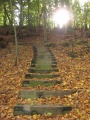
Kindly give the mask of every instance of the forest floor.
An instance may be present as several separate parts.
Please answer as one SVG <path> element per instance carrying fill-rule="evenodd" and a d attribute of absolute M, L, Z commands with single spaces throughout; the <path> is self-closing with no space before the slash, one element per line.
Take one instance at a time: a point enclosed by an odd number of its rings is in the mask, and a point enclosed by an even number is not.
<path fill-rule="evenodd" d="M 43 44 L 43 39 L 42 37 L 38 37 L 24 38 L 21 40 L 19 40 L 19 44 L 18 49 L 19 47 L 18 60 L 18 65 L 14 67 L 15 51 L 15 46 L 11 43 L 10 47 L 11 51 L 11 53 L 9 53 L 8 49 L 4 49 L 0 50 L 0 120 L 90 120 L 90 47 L 87 47 L 87 43 L 80 40 L 80 38 L 76 40 L 74 48 L 74 52 L 71 58 L 70 54 L 71 56 L 72 46 L 72 42 L 71 41 L 72 37 L 64 37 L 57 34 L 51 34 L 49 37 L 49 43 L 53 43 L 50 46 L 50 48 L 54 54 L 56 58 L 58 64 L 57 65 L 59 70 L 60 78 L 63 81 L 61 85 L 57 85 L 50 87 L 50 90 L 61 90 L 76 89 L 78 90 L 75 94 L 62 97 L 58 97 L 44 98 L 34 99 L 33 101 L 30 99 L 25 100 L 21 99 L 18 99 L 18 93 L 22 86 L 21 85 L 22 81 L 25 79 L 25 75 L 30 67 L 31 61 L 33 57 L 33 45 L 42 44 Z M 13 110 L 14 106 L 18 103 L 26 104 L 48 104 L 46 103 L 53 104 L 60 104 L 71 105 L 73 106 L 73 110 L 69 113 L 64 115 L 47 115 L 45 114 L 41 116 L 42 115 L 24 116 L 14 116 L 13 114 Z M 37 90 L 46 89 L 42 86 L 36 86 L 38 87 L 33 87 L 33 89 L 39 89 Z"/>

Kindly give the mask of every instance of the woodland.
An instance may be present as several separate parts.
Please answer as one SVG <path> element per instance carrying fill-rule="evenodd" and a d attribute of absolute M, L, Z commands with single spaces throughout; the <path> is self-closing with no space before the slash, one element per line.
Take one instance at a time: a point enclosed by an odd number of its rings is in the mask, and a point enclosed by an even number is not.
<path fill-rule="evenodd" d="M 90 120 L 90 0 L 0 0 L 0 120 Z M 41 98 L 32 100 L 30 99 L 18 99 L 18 93 L 22 86 L 21 85 L 22 81 L 25 79 L 25 75 L 30 66 L 33 56 L 33 45 L 39 46 L 39 44 L 44 45 L 44 44 L 48 46 L 55 56 L 57 61 L 57 66 L 59 70 L 60 78 L 56 78 L 58 80 L 62 79 L 63 83 L 59 86 L 60 85 L 56 85 L 50 86 L 49 90 L 60 90 L 77 89 L 77 92 L 75 94 L 61 97 Z M 47 104 L 47 103 L 56 105 L 59 104 L 63 104 L 72 105 L 73 107 L 72 112 L 62 115 L 55 115 L 47 114 L 39 115 L 35 114 L 32 116 L 28 115 L 22 116 L 14 116 L 13 111 L 14 106 L 18 103 L 27 104 Z M 64 12 L 60 18 L 57 14 L 57 18 L 54 19 L 55 14 L 61 9 L 65 9 L 68 13 L 69 19 L 66 18 Z M 32 90 L 38 89 L 36 90 L 46 90 L 47 88 L 41 85 L 31 88 L 26 88 Z"/>

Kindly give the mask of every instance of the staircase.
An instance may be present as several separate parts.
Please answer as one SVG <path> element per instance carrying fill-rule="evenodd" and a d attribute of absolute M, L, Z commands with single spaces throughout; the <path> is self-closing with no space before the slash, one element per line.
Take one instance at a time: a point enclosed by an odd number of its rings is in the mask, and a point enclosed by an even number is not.
<path fill-rule="evenodd" d="M 51 86 L 58 85 L 62 84 L 62 80 L 61 79 L 59 80 L 55 79 L 58 77 L 60 78 L 60 75 L 58 74 L 59 70 L 58 71 L 56 59 L 55 57 L 49 48 L 45 46 L 40 46 L 40 45 L 36 47 L 34 45 L 33 49 L 34 53 L 33 60 L 32 58 L 30 69 L 29 67 L 28 72 L 25 76 L 25 80 L 23 80 L 22 84 L 22 88 L 19 92 L 18 98 L 20 99 L 21 97 L 24 101 L 24 99 L 37 99 L 42 98 L 44 99 L 49 98 L 54 96 L 55 97 L 67 95 L 70 95 L 76 92 L 76 90 L 52 90 L 48 89 Z M 41 115 L 45 113 L 50 113 L 54 115 L 63 114 L 70 112 L 72 110 L 72 106 L 64 105 L 53 105 L 48 103 L 46 104 L 42 104 L 38 105 L 34 104 L 33 105 L 29 104 L 20 104 L 22 103 L 15 105 L 14 110 L 14 115 L 28 115 L 41 114 Z M 34 89 L 30 90 L 26 88 L 28 87 L 32 88 L 36 86 L 43 86 L 48 88 L 46 89 L 48 90 L 32 90 Z"/>

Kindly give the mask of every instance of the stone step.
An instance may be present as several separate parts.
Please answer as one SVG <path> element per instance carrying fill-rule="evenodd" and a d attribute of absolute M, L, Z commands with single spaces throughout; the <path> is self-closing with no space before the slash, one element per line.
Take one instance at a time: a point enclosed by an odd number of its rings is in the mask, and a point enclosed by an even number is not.
<path fill-rule="evenodd" d="M 45 114 L 56 115 L 68 113 L 72 110 L 72 107 L 71 106 L 57 105 L 25 105 L 27 104 L 23 105 L 19 104 L 21 105 L 16 105 L 14 108 L 14 113 L 15 117 L 17 115 L 31 115 L 38 114 L 42 115 Z"/>
<path fill-rule="evenodd" d="M 33 51 L 36 52 L 37 52 L 37 50 L 36 46 L 33 46 Z"/>
<path fill-rule="evenodd" d="M 34 56 L 31 62 L 31 63 L 36 62 L 36 61 L 38 57 L 36 56 Z M 52 63 L 53 62 L 56 62 L 57 64 L 56 59 L 54 56 L 53 58 L 51 58 Z"/>
<path fill-rule="evenodd" d="M 36 64 L 37 57 L 33 57 L 32 61 L 31 59 L 31 64 Z M 52 64 L 57 64 L 56 59 L 57 58 L 52 58 L 51 60 Z"/>
<path fill-rule="evenodd" d="M 56 64 L 52 64 L 52 68 L 57 68 L 57 65 Z"/>
<path fill-rule="evenodd" d="M 39 74 L 29 73 L 25 75 L 26 80 L 27 79 L 36 78 L 51 78 L 60 77 L 60 75 L 58 74 Z"/>
<path fill-rule="evenodd" d="M 26 80 L 22 82 L 22 86 L 24 87 L 29 86 L 30 87 L 34 87 L 40 85 L 42 85 L 46 87 L 51 86 L 58 84 L 61 84 L 63 82 L 61 81 L 56 81 L 52 80 L 48 81 L 44 80 L 40 81 L 42 80 L 35 81 L 37 80 L 30 81 L 32 80 Z"/>
<path fill-rule="evenodd" d="M 48 61 L 52 63 L 52 65 L 57 65 L 57 62 L 55 61 Z M 33 64 L 37 64 L 36 61 L 31 61 L 32 66 Z"/>
<path fill-rule="evenodd" d="M 47 52 L 46 56 L 51 58 L 55 58 L 55 56 L 51 54 L 48 52 Z M 42 53 L 40 54 L 37 53 L 38 56 L 44 55 Z M 36 54 L 36 53 L 35 52 L 35 54 Z"/>
<path fill-rule="evenodd" d="M 77 90 L 63 90 L 59 91 L 61 90 L 57 91 L 45 90 L 44 91 L 42 90 L 21 90 L 19 93 L 19 98 L 27 99 L 30 98 L 32 99 L 37 98 L 42 98 L 51 97 L 56 96 L 54 97 L 60 96 L 69 95 L 73 94 L 77 92 Z"/>
<path fill-rule="evenodd" d="M 52 64 L 51 67 L 52 68 L 57 68 L 57 65 L 56 64 Z M 31 67 L 34 67 L 39 65 L 37 64 L 31 64 L 30 68 Z M 42 65 L 45 67 L 46 65 L 47 69 L 50 67 L 48 64 L 47 64 Z"/>
<path fill-rule="evenodd" d="M 52 61 L 56 61 L 56 60 L 55 56 L 53 59 L 52 57 Z"/>
<path fill-rule="evenodd" d="M 31 62 L 31 64 L 36 64 L 36 58 L 33 58 Z"/>
<path fill-rule="evenodd" d="M 56 68 L 54 68 L 46 70 L 41 70 L 32 68 L 27 70 L 29 71 L 27 72 L 34 73 L 46 73 L 44 74 L 54 72 L 58 72 L 60 71 Z"/>
<path fill-rule="evenodd" d="M 52 61 L 52 64 L 56 64 L 57 66 L 57 62 L 56 61 Z"/>

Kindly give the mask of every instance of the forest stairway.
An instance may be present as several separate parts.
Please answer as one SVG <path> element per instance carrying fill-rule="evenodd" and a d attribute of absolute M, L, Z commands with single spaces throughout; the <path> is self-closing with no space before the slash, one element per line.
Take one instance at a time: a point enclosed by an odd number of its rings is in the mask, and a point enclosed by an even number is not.
<path fill-rule="evenodd" d="M 50 90 L 48 89 L 49 87 L 57 84 L 59 85 L 63 82 L 60 80 L 54 79 L 58 77 L 60 78 L 60 75 L 58 74 L 59 70 L 58 71 L 56 59 L 54 55 L 51 51 L 47 46 L 40 46 L 40 45 L 36 47 L 34 45 L 33 49 L 34 51 L 33 60 L 32 58 L 30 69 L 29 69 L 27 74 L 25 75 L 25 79 L 22 83 L 22 88 L 24 88 L 25 89 L 21 89 L 19 92 L 18 98 L 20 99 L 21 97 L 23 100 L 28 99 L 35 99 L 44 98 L 42 99 L 48 98 L 53 96 L 57 97 L 58 96 L 70 95 L 76 92 L 76 90 Z M 34 105 L 26 104 L 20 104 L 22 103 L 15 105 L 14 110 L 14 115 L 26 115 L 41 114 L 41 115 L 45 113 L 48 114 L 48 113 L 55 114 L 62 114 L 70 112 L 72 110 L 72 106 L 63 105 L 59 105 L 45 104 L 39 104 L 41 105 L 33 104 Z M 42 86 L 47 87 L 47 90 L 33 90 L 33 86 L 34 87 L 37 86 Z M 32 89 L 27 89 L 27 87 L 32 87 Z"/>

